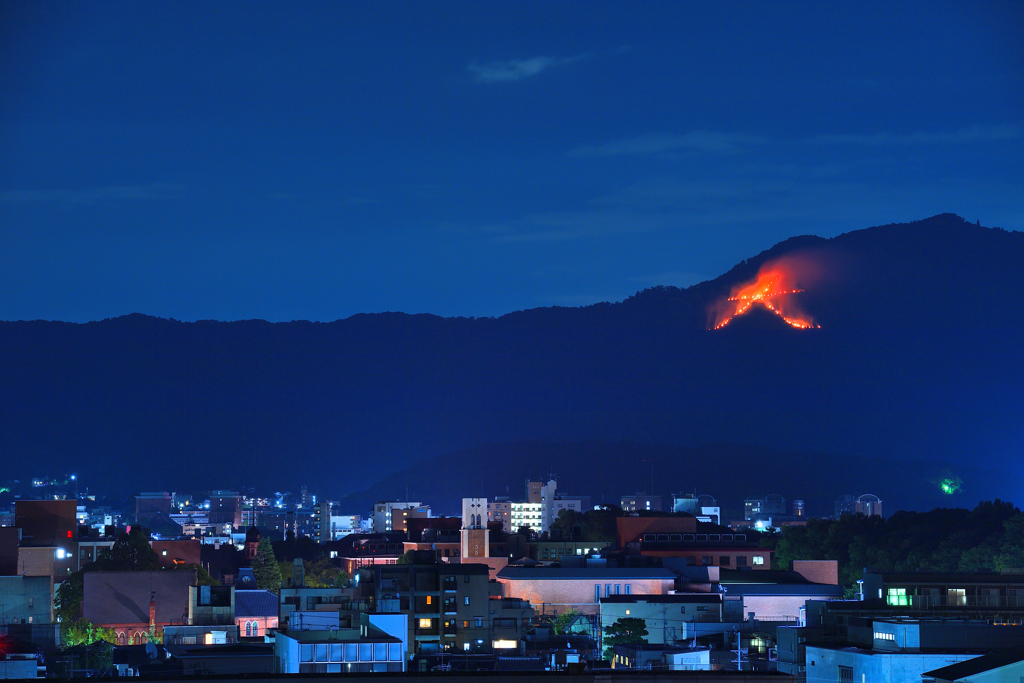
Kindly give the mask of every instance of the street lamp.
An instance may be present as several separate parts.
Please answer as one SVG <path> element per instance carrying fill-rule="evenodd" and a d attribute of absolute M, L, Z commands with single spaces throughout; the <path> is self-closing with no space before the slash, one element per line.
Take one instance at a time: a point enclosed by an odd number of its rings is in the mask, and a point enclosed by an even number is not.
<path fill-rule="evenodd" d="M 71 480 L 75 482 L 75 497 L 76 503 L 77 505 L 78 495 L 78 491 L 77 478 L 76 474 L 72 474 L 70 477 Z"/>

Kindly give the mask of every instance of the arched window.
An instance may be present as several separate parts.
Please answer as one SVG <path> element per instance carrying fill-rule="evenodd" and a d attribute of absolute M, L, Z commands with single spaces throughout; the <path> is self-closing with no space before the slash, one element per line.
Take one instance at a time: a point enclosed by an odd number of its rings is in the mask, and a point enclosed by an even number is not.
<path fill-rule="evenodd" d="M 259 636 L 259 626 L 258 622 L 254 621 L 252 623 L 252 634 L 254 637 Z"/>
<path fill-rule="evenodd" d="M 137 640 L 139 644 L 146 644 L 148 641 L 148 634 L 143 632 L 137 633 Z"/>
<path fill-rule="evenodd" d="M 251 622 L 247 621 L 245 623 L 245 633 L 246 637 L 250 637 L 252 635 L 251 630 Z"/>
<path fill-rule="evenodd" d="M 123 646 L 127 644 L 127 637 L 125 632 L 117 632 L 117 644 Z"/>

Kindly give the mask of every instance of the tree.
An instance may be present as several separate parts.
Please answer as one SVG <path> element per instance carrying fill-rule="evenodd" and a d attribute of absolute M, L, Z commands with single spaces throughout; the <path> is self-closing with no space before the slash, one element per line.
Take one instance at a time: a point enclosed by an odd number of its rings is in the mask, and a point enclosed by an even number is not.
<path fill-rule="evenodd" d="M 612 646 L 616 645 L 637 644 L 646 644 L 648 632 L 645 620 L 641 618 L 624 617 L 618 619 L 605 630 L 603 641 L 606 647 L 604 653 L 605 659 L 611 659 L 612 653 Z"/>
<path fill-rule="evenodd" d="M 117 642 L 116 634 L 113 629 L 97 626 L 82 617 L 74 620 L 62 621 L 61 628 L 62 637 L 64 645 L 68 647 L 80 645 L 87 645 L 99 641 L 103 641 L 113 644 Z"/>
<path fill-rule="evenodd" d="M 84 568 L 71 574 L 56 590 L 54 604 L 56 616 L 61 623 L 68 623 L 73 622 L 79 618 L 84 594 Z"/>
<path fill-rule="evenodd" d="M 329 588 L 342 587 L 349 577 L 347 573 L 335 566 L 331 560 L 325 557 L 315 562 L 310 563 L 305 569 L 305 582 L 307 586 L 319 588 Z"/>
<path fill-rule="evenodd" d="M 278 562 L 275 556 L 271 542 L 266 536 L 260 540 L 252 565 L 258 588 L 270 591 L 278 595 L 282 581 L 282 576 Z"/>
<path fill-rule="evenodd" d="M 121 532 L 110 550 L 103 554 L 97 564 L 96 569 L 107 571 L 140 571 L 155 570 L 160 568 L 159 558 L 152 548 L 149 540 L 139 526 L 134 526 L 129 533 Z"/>
<path fill-rule="evenodd" d="M 553 622 L 553 627 L 555 635 L 567 635 L 572 624 L 582 613 L 574 609 L 570 609 L 558 615 Z"/>
<path fill-rule="evenodd" d="M 414 564 L 418 565 L 431 564 L 436 564 L 436 557 L 434 551 L 426 550 L 409 550 L 396 560 L 396 564 Z"/>
<path fill-rule="evenodd" d="M 186 565 L 175 565 L 172 570 L 183 570 L 196 572 L 198 586 L 218 586 L 222 583 L 210 574 L 206 568 L 199 564 L 190 564 Z"/>

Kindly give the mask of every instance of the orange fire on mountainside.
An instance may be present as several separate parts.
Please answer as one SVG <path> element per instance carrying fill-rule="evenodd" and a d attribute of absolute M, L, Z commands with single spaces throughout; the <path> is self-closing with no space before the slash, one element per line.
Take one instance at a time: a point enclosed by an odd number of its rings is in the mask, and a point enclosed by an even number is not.
<path fill-rule="evenodd" d="M 721 329 L 737 317 L 745 313 L 756 304 L 760 304 L 781 318 L 792 327 L 802 329 L 820 328 L 811 317 L 799 308 L 791 296 L 805 291 L 797 286 L 798 268 L 795 263 L 790 263 L 784 260 L 779 260 L 764 264 L 754 280 L 734 287 L 730 296 L 717 302 L 711 308 L 713 319 L 712 329 Z"/>

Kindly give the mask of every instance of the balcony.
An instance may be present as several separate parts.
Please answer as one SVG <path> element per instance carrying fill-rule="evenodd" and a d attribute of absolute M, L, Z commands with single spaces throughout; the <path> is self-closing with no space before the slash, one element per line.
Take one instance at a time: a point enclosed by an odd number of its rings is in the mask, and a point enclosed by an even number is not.
<path fill-rule="evenodd" d="M 400 606 L 400 601 L 397 599 L 380 599 L 376 601 L 376 611 L 379 613 L 398 613 L 401 611 Z"/>

